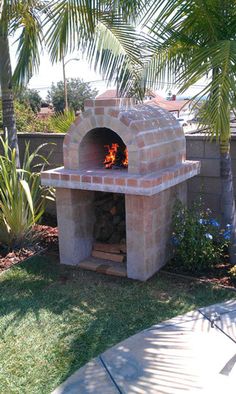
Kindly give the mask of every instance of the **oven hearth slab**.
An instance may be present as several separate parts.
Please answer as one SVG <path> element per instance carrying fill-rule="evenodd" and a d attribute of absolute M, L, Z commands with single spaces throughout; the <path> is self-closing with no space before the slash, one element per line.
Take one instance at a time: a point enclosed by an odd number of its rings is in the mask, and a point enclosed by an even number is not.
<path fill-rule="evenodd" d="M 62 167 L 42 172 L 41 175 L 42 184 L 46 186 L 52 186 L 58 188 L 76 189 L 85 190 L 99 191 L 120 193 L 136 195 L 154 195 L 185 181 L 200 173 L 200 163 L 195 161 L 187 161 L 160 171 L 150 173 L 146 175 L 131 174 L 126 170 L 110 170 L 105 169 L 83 170 L 68 170 Z"/>

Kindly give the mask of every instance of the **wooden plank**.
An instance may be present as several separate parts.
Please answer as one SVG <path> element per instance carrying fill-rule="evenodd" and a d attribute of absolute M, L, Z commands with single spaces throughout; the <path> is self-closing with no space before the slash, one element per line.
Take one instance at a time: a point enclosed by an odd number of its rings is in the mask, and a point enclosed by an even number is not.
<path fill-rule="evenodd" d="M 121 264 L 124 260 L 124 255 L 120 254 L 108 253 L 101 251 L 93 250 L 92 252 L 92 256 L 101 259 L 110 260 L 116 262 L 120 262 Z"/>
<path fill-rule="evenodd" d="M 110 253 L 117 253 L 119 254 L 121 252 L 126 253 L 126 244 L 115 244 L 99 243 L 95 243 L 93 247 L 93 250 L 95 250 Z"/>
<path fill-rule="evenodd" d="M 106 260 L 97 259 L 93 257 L 90 256 L 90 257 L 86 259 L 79 263 L 79 267 L 83 269 L 99 272 L 104 273 L 102 274 L 113 275 L 123 277 L 127 277 L 126 264 L 121 264 L 119 263 Z"/>

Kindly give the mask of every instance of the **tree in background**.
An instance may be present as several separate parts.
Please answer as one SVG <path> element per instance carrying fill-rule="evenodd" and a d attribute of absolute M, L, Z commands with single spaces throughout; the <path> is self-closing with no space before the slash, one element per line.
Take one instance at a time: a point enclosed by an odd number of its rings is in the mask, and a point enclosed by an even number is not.
<path fill-rule="evenodd" d="M 26 107 L 29 106 L 31 106 L 30 107 L 34 113 L 38 113 L 40 110 L 42 102 L 42 99 L 39 93 L 36 89 L 31 89 L 23 87 L 19 89 L 18 90 L 15 95 L 15 99 L 20 103 L 25 105 Z"/>
<path fill-rule="evenodd" d="M 20 102 L 16 100 L 14 100 L 14 108 L 16 120 L 16 127 L 18 132 L 24 132 L 28 133 L 37 132 L 51 132 L 55 130 L 53 130 L 53 126 L 51 123 L 51 118 L 43 120 L 38 118 L 36 113 L 34 113 L 30 106 Z M 0 132 L 4 131 L 3 130 L 3 116 L 2 107 L 0 103 Z"/>
<path fill-rule="evenodd" d="M 67 79 L 67 84 L 68 100 L 69 108 L 74 110 L 75 114 L 78 111 L 83 110 L 84 106 L 84 101 L 87 99 L 93 99 L 98 93 L 97 89 L 91 88 L 90 83 L 85 82 L 78 78 Z M 52 102 L 55 112 L 63 112 L 65 107 L 64 91 L 64 87 L 63 80 L 55 84 L 53 83 L 50 90 L 48 91 L 48 95 L 47 99 L 51 104 Z"/>

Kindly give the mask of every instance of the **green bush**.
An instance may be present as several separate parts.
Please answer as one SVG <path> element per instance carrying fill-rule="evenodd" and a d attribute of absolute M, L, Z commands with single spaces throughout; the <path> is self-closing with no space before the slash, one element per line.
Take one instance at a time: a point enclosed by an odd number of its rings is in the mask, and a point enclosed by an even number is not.
<path fill-rule="evenodd" d="M 75 120 L 76 118 L 74 110 L 70 110 L 59 113 L 56 113 L 55 115 L 51 117 L 50 122 L 51 122 L 51 126 L 54 132 L 59 133 L 66 133 L 71 125 Z"/>
<path fill-rule="evenodd" d="M 15 101 L 14 104 L 16 123 L 16 127 L 18 132 L 52 132 L 52 126 L 50 120 L 50 119 L 45 120 L 41 120 L 37 118 L 36 114 L 32 111 L 31 107 L 17 101 Z M 2 116 L 2 110 L 0 106 L 0 130 L 3 131 Z"/>
<path fill-rule="evenodd" d="M 216 219 L 211 217 L 211 210 L 203 208 L 201 201 L 199 203 L 195 203 L 191 209 L 186 208 L 179 200 L 175 205 L 173 216 L 173 232 L 171 242 L 173 246 L 174 258 L 174 262 L 176 267 L 183 271 L 190 272 L 202 272 L 211 268 L 217 263 L 222 256 L 223 252 L 228 245 L 230 238 L 230 229 L 229 225 L 226 229 L 221 229 L 219 223 Z"/>
<path fill-rule="evenodd" d="M 10 149 L 7 142 L 0 138 L 4 153 L 0 157 L 0 243 L 5 247 L 12 249 L 19 248 L 32 242 L 36 236 L 33 227 L 40 219 L 44 212 L 46 198 L 49 198 L 49 189 L 41 187 L 40 182 L 40 175 L 39 171 L 32 171 L 34 159 L 41 162 L 37 165 L 38 170 L 42 168 L 46 161 L 39 153 L 42 146 L 38 147 L 37 150 L 30 154 L 29 149 L 29 145 L 26 145 L 25 154 L 21 168 L 17 168 L 16 151 Z"/>

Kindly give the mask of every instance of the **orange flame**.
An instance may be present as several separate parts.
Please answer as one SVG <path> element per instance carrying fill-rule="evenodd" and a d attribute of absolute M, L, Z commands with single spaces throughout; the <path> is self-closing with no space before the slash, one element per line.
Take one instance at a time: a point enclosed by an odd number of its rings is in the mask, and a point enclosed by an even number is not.
<path fill-rule="evenodd" d="M 128 167 L 128 152 L 127 147 L 124 152 L 125 156 L 124 161 L 123 159 L 122 164 L 124 167 Z"/>
<path fill-rule="evenodd" d="M 108 153 L 105 158 L 104 162 L 105 168 L 113 168 L 111 167 L 115 164 L 116 160 L 117 151 L 119 146 L 117 143 L 112 143 L 111 147 L 108 145 L 103 146 L 108 149 Z"/>
<path fill-rule="evenodd" d="M 119 146 L 117 143 L 112 143 L 111 148 L 108 144 L 103 147 L 107 148 L 108 152 L 103 163 L 106 169 L 107 168 L 112 168 L 117 162 L 117 154 Z M 127 166 L 128 168 L 128 154 L 127 147 L 124 152 L 124 158 L 121 163 L 122 166 L 126 168 Z"/>

